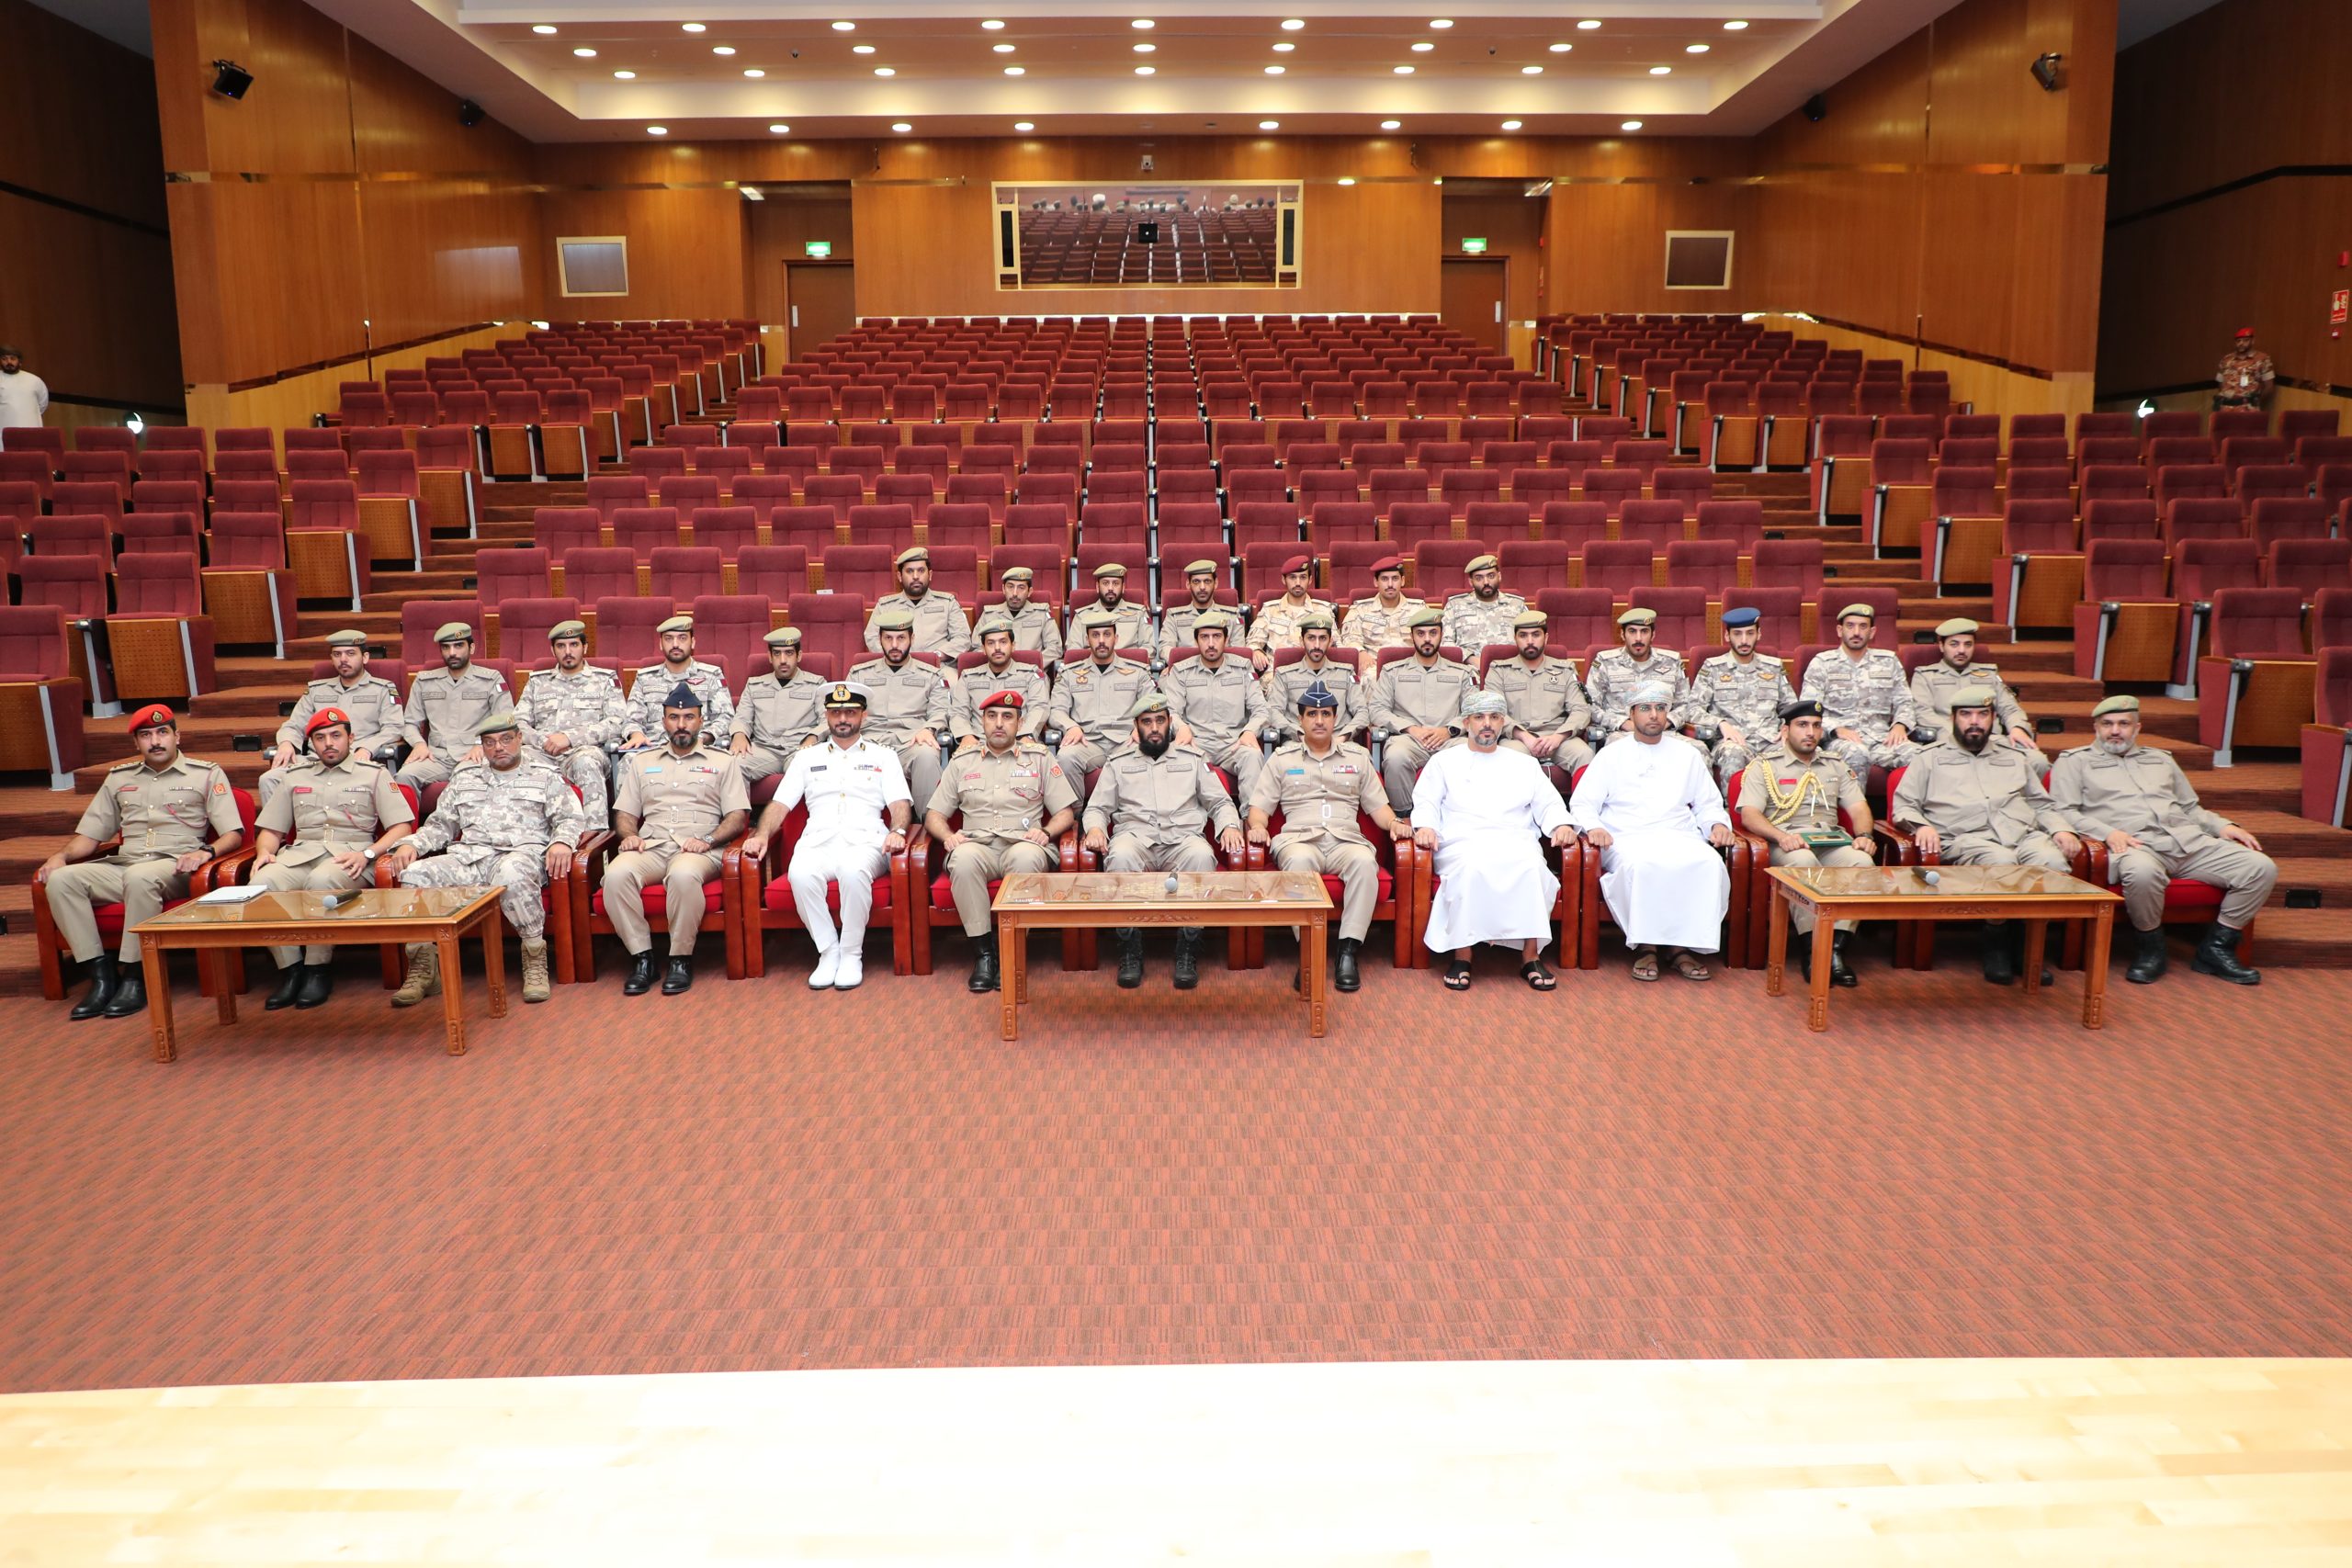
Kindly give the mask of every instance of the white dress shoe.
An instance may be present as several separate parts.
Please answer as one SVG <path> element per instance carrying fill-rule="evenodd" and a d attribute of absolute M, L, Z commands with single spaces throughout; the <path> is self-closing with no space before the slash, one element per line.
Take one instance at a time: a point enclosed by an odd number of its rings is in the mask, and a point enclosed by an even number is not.
<path fill-rule="evenodd" d="M 816 989 L 832 988 L 835 985 L 841 958 L 841 948 L 837 945 L 821 953 L 808 982 L 809 988 Z"/>
<path fill-rule="evenodd" d="M 862 953 L 845 947 L 838 950 L 839 958 L 833 981 L 834 988 L 843 990 L 854 989 L 861 985 L 863 976 Z"/>

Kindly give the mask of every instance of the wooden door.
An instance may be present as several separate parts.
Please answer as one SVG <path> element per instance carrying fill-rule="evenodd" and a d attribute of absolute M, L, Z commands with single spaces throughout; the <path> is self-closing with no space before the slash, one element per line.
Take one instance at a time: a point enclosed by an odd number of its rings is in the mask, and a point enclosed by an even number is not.
<path fill-rule="evenodd" d="M 1445 325 L 1464 333 L 1492 352 L 1502 353 L 1506 336 L 1502 317 L 1507 262 L 1501 258 L 1445 258 L 1442 262 L 1442 319 Z"/>
<path fill-rule="evenodd" d="M 851 330 L 855 322 L 854 264 L 788 262 L 785 264 L 788 310 L 788 355 L 797 359 Z"/>

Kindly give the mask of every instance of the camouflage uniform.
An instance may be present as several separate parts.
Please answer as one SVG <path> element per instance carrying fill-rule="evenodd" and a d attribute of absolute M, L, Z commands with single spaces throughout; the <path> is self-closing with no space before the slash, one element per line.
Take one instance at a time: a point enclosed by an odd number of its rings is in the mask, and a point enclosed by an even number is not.
<path fill-rule="evenodd" d="M 1462 649 L 1474 661 L 1482 649 L 1491 644 L 1509 645 L 1513 641 L 1512 621 L 1528 609 L 1527 601 L 1518 593 L 1499 592 L 1492 602 L 1481 601 L 1473 591 L 1451 594 L 1444 604 L 1442 639 L 1445 644 Z"/>
<path fill-rule="evenodd" d="M 1796 698 L 1781 660 L 1760 652 L 1745 664 L 1728 650 L 1703 660 L 1690 692 L 1691 720 L 1702 742 L 1711 747 L 1711 758 L 1718 782 L 1727 783 L 1777 742 L 1780 708 Z M 1745 741 L 1732 741 L 1721 733 L 1725 721 L 1744 731 Z"/>
<path fill-rule="evenodd" d="M 1872 764 L 1890 769 L 1908 764 L 1923 749 L 1917 741 L 1893 746 L 1887 737 L 1897 723 L 1908 729 L 1919 722 L 1896 652 L 1871 648 L 1860 662 L 1850 660 L 1841 645 L 1816 655 L 1803 675 L 1801 695 L 1822 702 L 1826 731 L 1821 749 L 1838 757 L 1863 779 Z M 1842 728 L 1855 728 L 1861 740 L 1846 740 L 1834 732 Z"/>
<path fill-rule="evenodd" d="M 829 732 L 822 699 L 830 684 L 803 668 L 787 682 L 773 671 L 750 678 L 732 716 L 729 738 L 748 737 L 752 749 L 736 758 L 747 784 L 783 772 L 794 753 L 813 739 L 822 739 Z"/>
<path fill-rule="evenodd" d="M 608 784 L 614 750 L 630 728 L 630 714 L 616 676 L 600 667 L 586 664 L 568 674 L 559 669 L 538 671 L 528 677 L 514 709 L 525 742 L 580 789 L 583 815 L 588 821 L 602 825 L 608 817 Z M 550 756 L 542 750 L 546 737 L 560 733 L 568 738 L 568 749 L 560 756 Z"/>
<path fill-rule="evenodd" d="M 1283 596 L 1260 606 L 1251 623 L 1247 640 L 1250 650 L 1270 656 L 1273 649 L 1299 646 L 1302 640 L 1299 623 L 1309 615 L 1319 614 L 1328 617 L 1334 614 L 1331 603 L 1311 596 L 1302 604 L 1295 604 Z"/>
<path fill-rule="evenodd" d="M 1194 746 L 1233 780 L 1236 795 L 1247 795 L 1265 761 L 1260 736 L 1269 720 L 1264 694 L 1245 653 L 1228 652 L 1214 671 L 1198 657 L 1180 662 L 1163 674 L 1160 683 L 1172 720 L 1192 729 Z"/>
<path fill-rule="evenodd" d="M 460 757 L 477 743 L 480 725 L 487 718 L 512 712 L 512 703 L 503 680 L 495 671 L 472 663 L 455 677 L 444 667 L 421 671 L 412 677 L 401 738 L 413 748 L 429 743 L 434 753 L 430 760 L 411 756 L 398 772 L 397 781 L 422 791 L 432 784 L 449 781 Z"/>
<path fill-rule="evenodd" d="M 864 631 L 864 645 L 869 653 L 881 650 L 876 619 L 892 611 L 902 611 L 914 616 L 912 649 L 941 654 L 943 665 L 952 669 L 955 658 L 976 646 L 967 616 L 954 595 L 934 590 L 927 592 L 920 601 L 902 592 L 883 596 L 870 612 Z"/>
<path fill-rule="evenodd" d="M 1065 665 L 1054 686 L 1050 722 L 1058 730 L 1077 724 L 1085 738 L 1080 743 L 1062 742 L 1057 757 L 1075 786 L 1084 793 L 1086 780 L 1103 766 L 1111 753 L 1124 742 L 1133 728 L 1129 715 L 1136 699 L 1158 688 L 1146 666 L 1125 659 L 1114 659 L 1107 668 L 1090 659 Z"/>
<path fill-rule="evenodd" d="M 1464 700 L 1476 686 L 1475 676 L 1467 665 L 1442 657 L 1425 666 L 1417 656 L 1391 661 L 1374 682 L 1369 716 L 1374 727 L 1389 731 L 1384 743 L 1381 772 L 1392 808 L 1400 815 L 1410 814 L 1415 779 L 1432 753 L 1403 731 L 1408 725 L 1457 730 Z"/>
<path fill-rule="evenodd" d="M 309 683 L 288 717 L 281 723 L 274 737 L 274 744 L 305 750 L 308 721 L 320 708 L 331 706 L 343 709 L 351 720 L 352 753 L 388 762 L 401 740 L 404 709 L 395 682 L 365 671 L 349 686 L 332 674 Z M 266 805 L 282 782 L 288 769 L 273 768 L 262 774 L 257 790 L 258 802 Z"/>
<path fill-rule="evenodd" d="M 1338 701 L 1334 735 L 1343 738 L 1366 727 L 1366 693 L 1359 682 L 1356 666 L 1328 658 L 1319 667 L 1303 658 L 1270 671 L 1261 682 L 1271 726 L 1275 729 L 1277 742 L 1294 741 L 1302 736 L 1297 705 L 1298 696 L 1318 679 Z"/>
<path fill-rule="evenodd" d="M 865 686 L 871 694 L 862 738 L 892 750 L 899 758 L 912 800 L 927 800 L 938 784 L 949 741 L 947 687 L 937 669 L 910 656 L 894 671 L 886 659 L 877 657 L 854 666 L 846 679 Z M 936 747 L 925 747 L 912 739 L 918 730 L 929 729 L 939 742 Z"/>
<path fill-rule="evenodd" d="M 254 873 L 252 883 L 278 891 L 342 891 L 364 886 L 334 863 L 336 854 L 367 850 L 388 828 L 414 821 L 414 814 L 386 768 L 356 753 L 331 767 L 315 757 L 301 758 L 286 769 L 288 789 L 260 808 L 255 827 L 277 833 L 282 846 L 269 863 Z M 316 965 L 332 962 L 334 944 L 319 943 L 305 947 L 277 946 L 269 951 L 281 970 L 301 963 Z"/>
<path fill-rule="evenodd" d="M 1591 734 L 1604 746 L 1627 739 L 1632 693 L 1651 681 L 1665 682 L 1670 686 L 1669 733 L 1704 751 L 1703 744 L 1679 732 L 1692 718 L 1693 705 L 1681 656 L 1678 652 L 1654 647 L 1647 660 L 1637 663 L 1623 647 L 1600 650 L 1592 657 L 1585 685 L 1593 711 Z"/>
<path fill-rule="evenodd" d="M 716 665 L 695 659 L 680 672 L 662 660 L 637 670 L 629 692 L 629 730 L 646 735 L 657 746 L 663 742 L 662 716 L 666 698 L 678 684 L 684 683 L 702 704 L 704 716 L 703 732 L 707 736 L 726 735 L 731 728 L 734 708 L 722 669 Z"/>
<path fill-rule="evenodd" d="M 1592 721 L 1592 710 L 1571 660 L 1546 654 L 1532 667 L 1523 658 L 1497 659 L 1488 668 L 1483 689 L 1504 696 L 1511 726 L 1502 744 L 1532 755 L 1527 739 L 1566 732 L 1566 737 L 1544 765 L 1568 777 L 1592 759 L 1592 750 L 1583 738 Z"/>
<path fill-rule="evenodd" d="M 401 843 L 414 847 L 420 858 L 400 874 L 401 885 L 411 887 L 498 886 L 504 919 L 526 941 L 545 937 L 545 853 L 551 843 L 576 845 L 586 826 L 578 798 L 560 773 L 543 755 L 526 750 L 514 768 L 502 771 L 481 761 L 459 766 L 425 824 Z"/>
<path fill-rule="evenodd" d="M 1034 739 L 1045 727 L 1050 707 L 1050 688 L 1045 675 L 1035 666 L 1014 659 L 1000 675 L 982 663 L 968 669 L 948 694 L 948 733 L 956 747 L 966 740 L 983 741 L 977 704 L 998 690 L 1010 690 L 1019 693 L 1023 699 L 1018 733 Z"/>
<path fill-rule="evenodd" d="M 1424 600 L 1404 595 L 1394 609 L 1383 606 L 1376 595 L 1355 601 L 1350 605 L 1340 634 L 1345 644 L 1370 655 L 1384 648 L 1409 646 L 1408 617 L 1427 605 Z"/>

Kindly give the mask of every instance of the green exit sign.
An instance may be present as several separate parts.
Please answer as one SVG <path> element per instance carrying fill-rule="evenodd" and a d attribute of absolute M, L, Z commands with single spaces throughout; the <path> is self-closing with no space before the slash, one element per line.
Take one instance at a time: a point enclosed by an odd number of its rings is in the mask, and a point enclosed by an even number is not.
<path fill-rule="evenodd" d="M 832 250 L 831 242 L 823 240 L 811 240 L 804 242 L 804 252 L 807 256 L 812 258 L 830 258 Z"/>
<path fill-rule="evenodd" d="M 1459 243 L 1463 254 L 1478 254 L 1486 253 L 1487 246 L 1487 240 L 1484 237 L 1464 237 Z"/>

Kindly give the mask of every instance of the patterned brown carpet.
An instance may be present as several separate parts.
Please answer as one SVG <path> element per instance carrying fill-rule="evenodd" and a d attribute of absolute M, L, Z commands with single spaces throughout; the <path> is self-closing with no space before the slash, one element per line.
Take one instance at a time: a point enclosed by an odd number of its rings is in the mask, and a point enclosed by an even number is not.
<path fill-rule="evenodd" d="M 1756 974 L 1638 987 L 1617 964 L 1538 998 L 1491 958 L 1466 998 L 1375 963 L 1322 1043 L 1306 1039 L 1281 940 L 1267 972 L 1233 976 L 1213 963 L 1193 998 L 1171 998 L 1163 948 L 1142 993 L 1059 972 L 1045 942 L 1023 1041 L 996 1040 L 992 1003 L 966 996 L 957 941 L 929 981 L 875 975 L 854 998 L 805 990 L 806 950 L 773 938 L 769 979 L 729 985 L 712 964 L 689 998 L 623 999 L 615 978 L 477 1028 L 471 1055 L 446 1058 L 431 1008 L 396 1016 L 356 966 L 323 1013 L 263 1015 L 258 987 L 233 1032 L 183 990 L 181 1061 L 153 1065 L 141 1023 L 66 1024 L 62 1007 L 0 1001 L 0 1388 L 819 1367 L 1438 1358 L 2352 1354 L 2351 973 L 2283 970 L 2251 995 L 2185 974 L 2152 991 L 2117 985 L 2110 1029 L 2080 1031 L 2075 977 L 2030 1008 L 1958 967 L 1897 977 L 1872 953 L 1862 991 L 1837 996 L 1829 1034 L 1808 1036 L 1798 999 L 1768 1000 Z"/>

